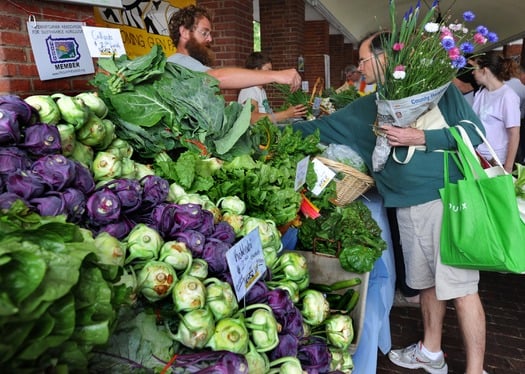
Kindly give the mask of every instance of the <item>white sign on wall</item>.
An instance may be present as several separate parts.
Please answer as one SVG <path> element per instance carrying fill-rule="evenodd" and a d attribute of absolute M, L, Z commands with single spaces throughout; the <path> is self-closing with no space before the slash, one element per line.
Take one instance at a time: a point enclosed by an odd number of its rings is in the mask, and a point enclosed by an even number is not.
<path fill-rule="evenodd" d="M 90 51 L 91 57 L 95 58 L 106 57 L 118 57 L 126 53 L 120 32 L 120 30 L 115 28 L 92 27 L 86 26 L 82 26 L 89 51 Z"/>
<path fill-rule="evenodd" d="M 57 79 L 72 76 L 85 75 L 94 73 L 94 65 L 87 46 L 83 33 L 82 27 L 85 23 L 77 22 L 42 22 L 28 21 L 27 25 L 30 41 L 38 72 L 41 80 L 46 80 Z"/>

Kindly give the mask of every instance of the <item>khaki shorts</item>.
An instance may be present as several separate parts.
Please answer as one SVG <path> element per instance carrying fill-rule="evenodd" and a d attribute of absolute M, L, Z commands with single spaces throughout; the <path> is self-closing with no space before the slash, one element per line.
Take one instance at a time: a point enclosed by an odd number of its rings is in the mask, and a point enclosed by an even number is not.
<path fill-rule="evenodd" d="M 430 288 L 435 286 L 437 298 L 441 300 L 450 300 L 478 292 L 479 271 L 475 270 L 462 269 L 442 264 L 440 254 L 440 234 L 443 208 L 441 200 L 435 200 L 430 202 L 405 208 L 397 208 L 397 216 L 406 272 L 406 282 L 409 287 L 420 290 Z"/>

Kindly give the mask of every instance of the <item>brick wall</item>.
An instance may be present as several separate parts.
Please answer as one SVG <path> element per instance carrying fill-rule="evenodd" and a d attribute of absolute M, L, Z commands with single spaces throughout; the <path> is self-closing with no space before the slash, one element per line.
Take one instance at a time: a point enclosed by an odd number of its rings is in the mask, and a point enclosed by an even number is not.
<path fill-rule="evenodd" d="M 212 13 L 213 23 L 213 48 L 216 54 L 216 66 L 244 66 L 247 57 L 253 50 L 253 2 L 244 0 L 201 0 L 196 3 L 206 8 Z M 223 90 L 222 93 L 227 101 L 237 101 L 238 90 Z"/>
<path fill-rule="evenodd" d="M 297 67 L 297 61 L 299 56 L 304 54 L 305 39 L 304 36 L 304 25 L 305 5 L 303 0 L 259 0 L 260 17 L 261 27 L 261 47 L 262 51 L 270 55 L 272 59 L 273 68 L 277 70 Z M 274 108 L 278 108 L 282 103 L 282 99 L 278 92 L 270 87 L 266 88 L 269 100 Z"/>
<path fill-rule="evenodd" d="M 44 22 L 56 21 L 71 22 L 75 21 L 92 22 L 93 6 L 68 5 L 61 3 L 50 2 L 38 0 L 29 0 L 8 2 L 4 0 L 0 4 L 0 46 L 0 94 L 16 94 L 23 97 L 35 94 L 47 94 L 57 92 L 69 93 L 73 94 L 87 90 L 91 87 L 87 83 L 91 76 L 83 76 L 45 81 L 39 79 L 31 47 L 26 24 L 30 15 L 34 15 L 36 20 Z"/>

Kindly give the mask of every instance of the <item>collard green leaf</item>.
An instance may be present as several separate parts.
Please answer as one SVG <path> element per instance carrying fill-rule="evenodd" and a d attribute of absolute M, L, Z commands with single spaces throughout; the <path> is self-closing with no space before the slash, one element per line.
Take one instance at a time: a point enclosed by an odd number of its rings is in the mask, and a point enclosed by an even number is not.
<path fill-rule="evenodd" d="M 216 151 L 220 155 L 224 154 L 230 150 L 239 139 L 248 129 L 250 125 L 251 111 L 251 105 L 248 103 L 244 105 L 244 106 L 240 114 L 230 128 L 226 130 L 226 133 L 220 135 L 222 136 L 215 138 L 214 142 Z"/>
<path fill-rule="evenodd" d="M 150 127 L 155 125 L 163 120 L 165 124 L 170 125 L 171 130 L 176 134 L 179 132 L 175 125 L 174 127 L 176 115 L 172 106 L 161 96 L 161 92 L 154 85 L 148 84 L 144 84 L 135 86 L 134 91 L 128 91 L 113 95 L 110 98 L 111 104 L 119 117 L 125 121 L 143 127 Z M 163 95 L 170 95 L 170 91 L 164 91 Z"/>

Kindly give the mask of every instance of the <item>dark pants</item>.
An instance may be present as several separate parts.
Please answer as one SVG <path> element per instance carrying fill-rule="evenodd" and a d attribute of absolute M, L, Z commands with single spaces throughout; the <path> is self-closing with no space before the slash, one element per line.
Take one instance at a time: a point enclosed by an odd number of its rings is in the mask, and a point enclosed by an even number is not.
<path fill-rule="evenodd" d="M 396 274 L 396 286 L 402 294 L 406 297 L 410 297 L 415 296 L 419 294 L 419 290 L 412 289 L 406 284 L 405 273 L 405 267 L 403 253 L 401 244 L 399 231 L 395 208 L 387 208 L 387 216 L 388 218 L 392 241 L 394 255 Z"/>

